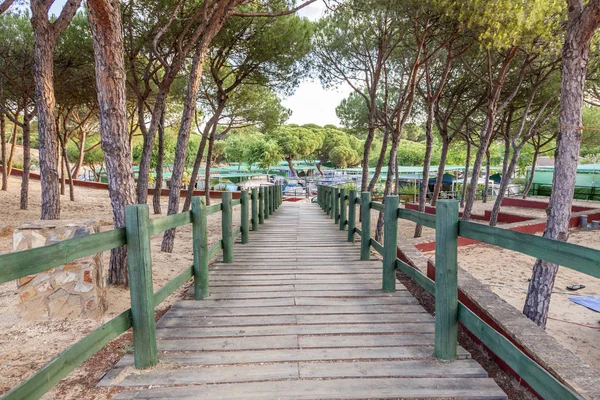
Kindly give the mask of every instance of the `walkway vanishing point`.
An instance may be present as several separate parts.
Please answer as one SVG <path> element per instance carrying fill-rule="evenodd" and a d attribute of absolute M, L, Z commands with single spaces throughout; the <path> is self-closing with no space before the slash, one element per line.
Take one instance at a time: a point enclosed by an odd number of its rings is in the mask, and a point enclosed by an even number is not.
<path fill-rule="evenodd" d="M 381 260 L 360 261 L 360 244 L 348 243 L 347 236 L 315 204 L 285 203 L 251 236 L 248 245 L 235 245 L 235 262 L 231 264 L 217 262 L 211 266 L 209 300 L 184 300 L 176 302 L 157 324 L 159 365 L 149 370 L 133 370 L 133 354 L 127 354 L 99 383 L 121 388 L 115 399 L 342 399 L 439 398 L 504 399 L 508 397 L 462 347 L 458 351 L 458 361 L 442 362 L 433 357 L 434 320 L 400 283 L 394 294 L 381 292 Z"/>

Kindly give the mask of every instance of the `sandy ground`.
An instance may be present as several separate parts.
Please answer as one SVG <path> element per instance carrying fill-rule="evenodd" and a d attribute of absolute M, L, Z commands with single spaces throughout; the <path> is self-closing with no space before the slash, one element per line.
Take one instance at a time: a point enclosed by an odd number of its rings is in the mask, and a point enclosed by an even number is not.
<path fill-rule="evenodd" d="M 108 309 L 102 320 L 67 319 L 50 321 L 26 322 L 20 320 L 17 305 L 16 282 L 8 282 L 0 285 L 0 394 L 17 385 L 65 349 L 103 323 L 109 320 L 130 306 L 128 289 L 113 287 L 108 288 Z M 39 181 L 31 180 L 29 210 L 18 210 L 20 178 L 10 178 L 8 192 L 0 192 L 0 252 L 8 252 L 12 250 L 12 231 L 24 222 L 39 219 L 41 199 Z M 155 292 L 193 262 L 191 242 L 192 231 L 190 224 L 177 230 L 174 253 L 160 253 L 161 234 L 152 237 L 153 283 Z M 69 202 L 68 196 L 62 196 L 61 215 L 64 219 L 79 220 L 96 219 L 102 226 L 102 230 L 112 229 L 112 213 L 107 192 L 101 190 L 76 187 L 76 202 Z M 94 395 L 87 393 L 82 382 L 78 388 L 78 382 L 75 378 L 83 373 L 79 368 L 70 375 L 71 380 L 68 393 L 61 392 L 61 398 L 80 398 L 81 394 L 86 394 L 85 398 L 103 398 L 102 394 Z M 209 216 L 209 245 L 220 239 L 221 231 L 220 213 Z M 180 297 L 185 286 L 163 303 L 157 310 L 164 310 Z M 235 207 L 233 215 L 234 229 L 239 225 L 239 207 Z M 162 212 L 166 213 L 168 198 L 162 197 Z M 104 252 L 104 267 L 108 268 L 109 252 Z M 56 398 L 52 391 L 44 398 Z M 153 214 L 151 218 L 162 217 Z M 100 369 L 98 378 L 103 375 Z"/>
<path fill-rule="evenodd" d="M 600 314 L 568 300 L 569 296 L 584 295 L 600 295 L 600 280 L 561 266 L 556 279 L 554 293 L 552 298 L 547 326 L 547 332 L 557 339 L 563 346 L 575 353 L 600 371 Z M 522 310 L 535 258 L 520 253 L 485 244 L 459 247 L 459 264 L 515 308 Z M 591 231 L 576 229 L 571 231 L 569 242 L 593 248 L 600 249 L 600 231 Z M 540 218 L 545 216 L 545 210 L 531 210 L 514 207 L 503 207 L 503 211 Z M 486 204 L 478 202 L 473 209 L 480 215 L 484 210 L 493 208 L 493 201 Z M 585 288 L 576 292 L 567 291 L 566 286 L 573 284 L 585 284 Z M 600 209 L 600 202 L 575 202 L 579 204 Z M 435 252 L 427 252 L 425 256 L 434 257 Z"/>

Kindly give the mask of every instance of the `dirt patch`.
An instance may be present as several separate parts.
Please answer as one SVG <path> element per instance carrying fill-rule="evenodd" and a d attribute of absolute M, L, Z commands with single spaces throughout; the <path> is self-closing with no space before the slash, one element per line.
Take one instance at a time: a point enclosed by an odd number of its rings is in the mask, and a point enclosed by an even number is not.
<path fill-rule="evenodd" d="M 512 400 L 534 400 L 538 398 L 519 384 L 516 379 L 510 376 L 501 369 L 489 355 L 480 344 L 475 343 L 462 328 L 459 328 L 458 339 L 459 344 L 469 352 L 474 360 L 476 360 L 486 371 L 491 379 L 492 378 L 508 396 Z M 397 276 L 400 280 L 426 310 L 428 312 L 433 315 L 435 314 L 435 298 L 428 293 L 405 274 L 397 271 Z"/>
<path fill-rule="evenodd" d="M 23 381 L 45 365 L 54 357 L 102 324 L 130 307 L 129 289 L 109 286 L 107 296 L 108 308 L 103 318 L 99 320 L 71 319 L 33 322 L 21 321 L 17 308 L 18 300 L 15 282 L 0 283 L 0 395 Z M 120 358 L 119 343 L 126 343 L 128 334 L 124 334 L 74 372 L 45 397 L 50 398 L 72 398 L 99 399 L 111 397 L 108 389 L 91 389 L 102 375 Z M 20 178 L 10 177 L 8 192 L 0 191 L 0 206 L 3 210 L 1 232 L 8 231 L 6 235 L 0 235 L 0 252 L 12 252 L 12 230 L 23 223 L 39 219 L 41 203 L 40 181 L 30 181 L 29 210 L 19 210 L 19 200 Z M 160 253 L 162 234 L 151 237 L 154 291 L 158 290 L 193 262 L 191 224 L 178 229 L 173 253 Z M 112 229 L 112 212 L 107 192 L 102 190 L 76 187 L 75 191 L 76 201 L 71 203 L 68 196 L 61 196 L 61 215 L 62 219 L 79 220 L 95 219 L 101 223 L 103 231 Z M 215 243 L 221 237 L 221 222 L 220 213 L 209 216 L 209 244 Z M 165 310 L 176 300 L 182 297 L 182 288 L 161 304 L 159 310 Z M 161 203 L 164 215 L 151 215 L 151 219 L 166 216 L 168 197 L 163 197 Z M 234 229 L 239 226 L 240 208 L 236 206 L 233 213 Z M 104 252 L 104 266 L 109 267 L 109 252 Z"/>

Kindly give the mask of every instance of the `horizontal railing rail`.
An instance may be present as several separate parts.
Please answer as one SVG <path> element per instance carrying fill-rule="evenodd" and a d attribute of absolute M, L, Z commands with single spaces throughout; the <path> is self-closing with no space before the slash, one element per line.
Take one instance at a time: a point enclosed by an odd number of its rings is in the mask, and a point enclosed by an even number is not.
<path fill-rule="evenodd" d="M 77 259 L 122 246 L 128 246 L 128 266 L 132 307 L 124 311 L 65 350 L 33 375 L 4 395 L 3 399 L 28 399 L 39 398 L 73 370 L 95 354 L 113 339 L 132 328 L 134 339 L 134 361 L 136 368 L 145 369 L 157 363 L 155 308 L 190 279 L 194 278 L 194 299 L 199 300 L 209 296 L 208 262 L 223 250 L 224 262 L 233 262 L 233 240 L 241 233 L 243 243 L 247 243 L 250 224 L 255 232 L 264 219 L 282 204 L 281 185 L 253 188 L 250 193 L 243 191 L 239 200 L 232 200 L 230 191 L 222 193 L 222 203 L 206 206 L 200 197 L 192 198 L 192 210 L 157 219 L 149 220 L 148 205 L 132 205 L 126 207 L 126 227 L 67 240 L 43 247 L 0 255 L 0 283 L 20 278 L 59 266 Z M 152 274 L 149 239 L 152 235 L 192 223 L 193 231 L 194 263 L 154 293 L 152 287 Z M 208 247 L 208 231 L 207 216 L 222 211 L 222 238 Z M 232 208 L 238 205 L 242 206 L 240 228 L 232 229 Z"/>
<path fill-rule="evenodd" d="M 510 341 L 458 301 L 457 262 L 458 240 L 460 236 L 516 251 L 579 271 L 595 277 L 600 277 L 600 250 L 594 249 L 533 235 L 470 222 L 458 221 L 458 203 L 454 200 L 442 200 L 438 201 L 435 215 L 423 213 L 398 207 L 398 196 L 386 196 L 384 203 L 371 201 L 370 192 L 357 193 L 354 189 L 350 191 L 347 197 L 340 195 L 339 189 L 320 185 L 317 191 L 317 203 L 340 227 L 348 225 L 348 241 L 353 242 L 355 233 L 361 237 L 361 260 L 369 260 L 371 247 L 383 257 L 382 286 L 383 291 L 395 291 L 395 270 L 399 270 L 411 278 L 422 288 L 435 297 L 435 356 L 441 359 L 452 360 L 456 358 L 458 321 L 514 371 L 537 393 L 544 398 L 577 399 L 582 398 L 563 384 L 554 376 L 518 348 Z M 435 282 L 417 269 L 397 258 L 397 219 L 404 219 L 436 229 Z M 371 209 L 384 213 L 384 244 L 371 237 Z M 356 205 L 360 205 L 360 229 L 357 225 Z M 347 214 L 347 221 L 342 220 Z"/>

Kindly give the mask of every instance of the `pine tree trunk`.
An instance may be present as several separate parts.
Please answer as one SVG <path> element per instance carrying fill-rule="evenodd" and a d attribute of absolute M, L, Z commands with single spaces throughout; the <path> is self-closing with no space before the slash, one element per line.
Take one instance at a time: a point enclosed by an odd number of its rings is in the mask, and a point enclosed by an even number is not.
<path fill-rule="evenodd" d="M 394 178 L 394 174 L 389 172 L 390 171 L 394 171 L 397 163 L 397 152 L 400 141 L 401 132 L 402 132 L 401 126 L 392 136 L 392 144 L 389 157 L 388 165 L 388 173 L 386 179 L 383 197 L 383 201 L 385 201 L 385 197 L 391 194 Z M 384 216 L 382 212 L 380 212 L 378 218 L 376 228 L 375 236 L 375 240 L 381 243 L 383 238 L 384 220 Z"/>
<path fill-rule="evenodd" d="M 463 179 L 463 184 L 461 192 L 460 207 L 463 208 L 465 203 L 465 197 L 467 192 L 468 180 L 469 171 L 470 167 L 471 149 L 471 145 L 469 140 L 467 137 L 467 150 L 465 164 L 465 169 Z"/>
<path fill-rule="evenodd" d="M 154 214 L 161 214 L 161 195 L 163 180 L 164 149 L 164 113 L 162 114 L 158 130 L 158 158 L 155 173 L 156 171 L 156 175 L 155 184 L 153 198 L 153 208 Z"/>
<path fill-rule="evenodd" d="M 442 145 L 440 158 L 440 162 L 438 168 L 437 176 L 431 201 L 431 206 L 433 207 L 435 206 L 440 193 L 443 182 L 443 180 L 449 147 L 449 142 L 447 134 L 442 136 Z"/>
<path fill-rule="evenodd" d="M 160 117 L 165 111 L 169 88 L 171 84 L 166 82 L 166 77 L 159 89 L 154 106 L 150 126 L 143 138 L 143 145 L 142 154 L 139 165 L 138 177 L 136 189 L 136 198 L 138 204 L 146 204 L 148 196 L 149 175 L 150 167 L 156 134 L 158 130 Z"/>
<path fill-rule="evenodd" d="M 53 68 L 55 40 L 49 24 L 35 18 L 35 12 L 31 22 L 34 27 L 34 65 L 33 70 L 36 99 L 36 106 L 38 122 L 39 146 L 39 159 L 42 202 L 41 213 L 41 219 L 46 220 L 60 219 L 60 199 L 59 162 L 57 129 L 55 119 L 54 73 Z"/>
<path fill-rule="evenodd" d="M 208 48 L 204 40 L 197 45 L 192 65 L 187 87 L 186 94 L 176 148 L 175 157 L 172 173 L 169 198 L 168 216 L 179 212 L 179 205 L 183 174 L 185 169 L 185 161 L 187 154 L 189 139 L 196 108 L 197 97 L 199 89 L 205 58 Z M 173 250 L 175 235 L 175 229 L 171 229 L 165 232 L 161 247 L 161 251 L 171 253 Z"/>
<path fill-rule="evenodd" d="M 125 206 L 135 202 L 135 192 L 134 177 L 131 162 L 131 151 L 128 134 L 126 99 L 126 76 L 124 62 L 124 49 L 120 5 L 118 0 L 88 0 L 89 22 L 92 35 L 95 59 L 96 82 L 98 97 L 98 111 L 102 144 L 107 172 L 109 193 L 113 211 L 115 227 L 119 228 L 125 225 Z M 111 250 L 108 283 L 128 285 L 126 246 Z"/>
<path fill-rule="evenodd" d="M 531 188 L 533 183 L 537 162 L 539 155 L 539 148 L 535 148 L 530 174 L 528 181 L 524 190 L 522 198 L 526 199 Z"/>
<path fill-rule="evenodd" d="M 83 131 L 82 134 L 78 158 L 77 163 L 74 168 L 71 174 L 71 176 L 75 179 L 77 179 L 79 175 L 79 172 L 82 166 L 84 161 L 85 151 L 85 144 L 87 136 L 87 132 Z"/>
<path fill-rule="evenodd" d="M 64 158 L 62 155 L 62 150 L 59 155 L 60 171 L 60 194 L 61 196 L 65 195 L 65 188 L 66 184 L 65 173 L 65 167 Z"/>
<path fill-rule="evenodd" d="M 520 154 L 522 148 L 518 147 L 513 150 L 513 154 L 509 163 L 506 168 L 505 175 L 503 175 L 500 183 L 498 196 L 496 197 L 494 205 L 491 214 L 489 225 L 492 226 L 497 226 L 497 221 L 498 215 L 500 211 L 502 201 L 510 180 L 509 177 L 514 173 Z"/>
<path fill-rule="evenodd" d="M 592 36 L 600 23 L 600 1 L 592 0 L 584 7 L 580 4 L 580 10 L 571 4 L 562 54 L 562 75 L 559 119 L 560 127 L 555 154 L 555 164 L 552 188 L 548 210 L 548 219 L 543 237 L 567 242 L 569 234 L 569 223 L 576 178 L 578 157 L 583 133 L 581 129 L 584 91 Z M 552 291 L 559 266 L 539 259 L 534 264 L 532 278 L 530 282 L 523 312 L 526 316 L 540 326 L 545 328 Z"/>
<path fill-rule="evenodd" d="M 8 171 L 7 154 L 6 131 L 5 118 L 4 113 L 0 112 L 0 140 L 2 163 L 2 186 L 0 190 L 7 191 L 8 179 L 8 174 L 7 176 Z"/>
<path fill-rule="evenodd" d="M 73 174 L 72 176 L 70 165 L 67 154 L 66 146 L 64 142 L 61 142 L 62 152 L 62 156 L 64 160 L 65 167 L 68 181 L 69 185 L 69 189 L 70 201 L 75 201 L 74 187 L 73 180 Z"/>
<path fill-rule="evenodd" d="M 293 177 L 297 178 L 298 176 L 296 170 L 294 169 L 293 162 L 293 156 L 289 155 L 291 156 L 286 157 L 286 161 L 288 162 L 288 165 Z"/>
<path fill-rule="evenodd" d="M 489 189 L 490 165 L 490 155 L 489 148 L 486 152 L 486 177 L 484 185 L 484 189 L 483 193 L 482 200 L 483 203 L 487 203 Z"/>
<path fill-rule="evenodd" d="M 372 110 L 369 114 L 369 122 L 368 133 L 365 141 L 363 155 L 362 168 L 363 166 L 361 181 L 361 191 L 365 191 L 367 187 L 368 178 L 369 174 L 369 163 L 370 149 L 373 142 L 374 137 L 375 133 L 375 115 Z"/>
<path fill-rule="evenodd" d="M 420 212 L 425 212 L 426 199 L 429 181 L 429 174 L 433 143 L 433 102 L 429 102 L 427 111 L 426 132 L 426 146 L 420 191 L 419 190 L 418 211 Z M 422 225 L 416 224 L 414 236 L 416 238 L 421 237 L 422 233 Z"/>
<path fill-rule="evenodd" d="M 191 204 L 192 199 L 196 184 L 198 180 L 199 169 L 203 156 L 206 145 L 207 139 L 210 134 L 208 123 L 205 127 L 199 147 L 196 155 L 190 180 L 190 186 L 186 194 L 186 198 L 184 204 L 183 211 L 189 211 Z M 213 126 L 216 128 L 216 125 Z"/>
<path fill-rule="evenodd" d="M 12 173 L 14 156 L 17 142 L 17 124 L 13 124 L 13 130 L 12 137 L 11 148 L 8 160 L 7 172 L 7 176 L 10 177 Z M 15 119 L 18 119 L 19 112 L 17 112 L 16 116 L 15 114 Z"/>
<path fill-rule="evenodd" d="M 30 118 L 29 113 L 25 109 L 24 114 L 22 138 L 23 156 L 23 171 L 21 184 L 20 201 L 20 209 L 24 210 L 28 210 L 28 200 L 29 178 L 31 161 L 30 152 Z"/>
<path fill-rule="evenodd" d="M 205 193 L 206 205 L 210 205 L 210 170 L 212 159 L 212 153 L 214 142 L 214 131 L 208 139 L 208 148 L 206 164 L 205 173 Z"/>
<path fill-rule="evenodd" d="M 478 150 L 475 157 L 469 188 L 468 188 L 466 201 L 463 212 L 462 219 L 468 221 L 471 215 L 472 209 L 475 199 L 480 174 L 483 162 L 489 142 L 489 140 L 486 141 L 485 138 L 490 136 L 488 130 L 493 128 L 489 125 L 496 119 L 489 113 L 484 123 L 480 137 L 480 142 Z"/>
<path fill-rule="evenodd" d="M 387 153 L 387 149 L 389 138 L 389 134 L 390 130 L 386 127 L 384 130 L 384 134 L 382 142 L 382 146 L 376 167 L 374 173 L 374 175 L 371 180 L 368 187 L 368 191 L 372 193 L 376 184 L 378 182 L 383 165 L 386 153 Z"/>

